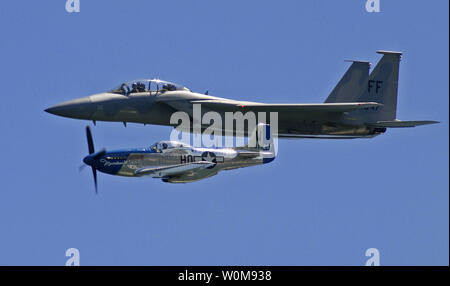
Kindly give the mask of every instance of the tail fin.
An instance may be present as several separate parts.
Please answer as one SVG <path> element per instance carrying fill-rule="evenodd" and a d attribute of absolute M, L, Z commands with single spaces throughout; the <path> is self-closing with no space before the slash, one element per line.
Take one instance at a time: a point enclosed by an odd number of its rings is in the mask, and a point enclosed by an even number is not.
<path fill-rule="evenodd" d="M 259 123 L 253 131 L 250 136 L 248 142 L 248 146 L 265 150 L 269 150 L 273 144 L 273 140 L 272 135 L 271 126 L 268 124 Z"/>
<path fill-rule="evenodd" d="M 260 148 L 260 153 L 262 157 L 264 165 L 271 162 L 275 159 L 277 153 L 276 148 L 277 144 L 274 140 L 271 126 L 268 124 L 263 124 L 261 123 L 257 125 L 255 134 L 257 138 L 255 137 L 258 148 Z"/>
<path fill-rule="evenodd" d="M 365 83 L 365 90 L 357 101 L 362 102 L 376 102 L 384 105 L 383 107 L 375 112 L 371 113 L 367 121 L 388 121 L 396 119 L 397 100 L 399 69 L 399 65 L 402 53 L 401 52 L 387 51 L 378 51 L 376 52 L 384 55 L 370 74 Z"/>
<path fill-rule="evenodd" d="M 383 55 L 383 56 L 369 75 L 368 75 L 369 64 L 364 62 L 353 62 L 338 84 L 333 90 L 325 102 L 328 103 L 352 102 L 356 103 L 367 102 L 374 102 L 382 105 L 364 108 L 348 112 L 352 115 L 351 122 L 359 122 L 375 128 L 412 127 L 416 126 L 438 123 L 437 121 L 401 121 L 396 119 L 399 72 L 399 68 L 402 52 L 380 50 L 376 52 Z"/>
<path fill-rule="evenodd" d="M 325 103 L 352 102 L 358 102 L 358 99 L 362 93 L 366 86 L 364 84 L 369 76 L 370 62 L 355 61 L 351 61 L 353 62 L 344 75 L 325 101 Z"/>
<path fill-rule="evenodd" d="M 247 147 L 256 148 L 258 149 L 259 154 L 262 158 L 264 164 L 268 163 L 274 160 L 276 156 L 277 152 L 277 142 L 278 141 L 274 140 L 271 126 L 269 124 L 259 123 L 256 127 L 251 134 L 249 138 Z"/>

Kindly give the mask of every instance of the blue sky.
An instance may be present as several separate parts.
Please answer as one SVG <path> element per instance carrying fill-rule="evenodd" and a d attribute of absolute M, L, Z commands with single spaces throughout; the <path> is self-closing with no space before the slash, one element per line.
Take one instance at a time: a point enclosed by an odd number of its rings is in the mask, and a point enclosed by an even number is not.
<path fill-rule="evenodd" d="M 365 1 L 91 1 L 81 0 L 81 13 L 70 14 L 65 11 L 65 0 L 54 1 L 3 1 L 0 7 L 0 80 L 2 84 L 1 124 L 2 134 L 0 144 L 2 151 L 0 205 L 0 265 L 65 265 L 65 249 L 73 247 L 80 249 L 81 265 L 364 265 L 366 248 L 379 248 L 382 265 L 448 265 L 449 261 L 449 96 L 449 58 L 448 1 L 381 1 L 381 13 L 365 12 Z M 99 174 L 99 195 L 95 197 L 90 170 L 77 171 L 87 151 L 84 127 L 88 122 L 58 117 L 42 112 L 45 108 L 60 102 L 110 89 L 123 81 L 148 77 L 157 77 L 182 84 L 196 91 L 208 90 L 211 95 L 243 100 L 269 102 L 323 102 L 349 65 L 343 59 L 379 60 L 378 49 L 404 51 L 400 69 L 398 118 L 405 120 L 439 120 L 441 124 L 407 129 L 389 130 L 386 134 L 370 140 L 280 140 L 278 157 L 272 164 L 226 172 L 198 183 L 175 185 L 152 179 L 125 178 Z M 171 128 L 98 122 L 92 130 L 96 147 L 118 148 L 146 146 L 169 137 Z"/>

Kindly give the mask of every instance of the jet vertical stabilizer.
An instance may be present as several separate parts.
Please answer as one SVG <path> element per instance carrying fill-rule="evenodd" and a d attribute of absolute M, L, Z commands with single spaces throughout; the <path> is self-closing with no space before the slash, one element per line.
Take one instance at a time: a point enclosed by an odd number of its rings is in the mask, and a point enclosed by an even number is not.
<path fill-rule="evenodd" d="M 351 60 L 352 64 L 338 83 L 325 101 L 325 103 L 338 103 L 353 102 L 357 102 L 362 92 L 365 87 L 364 83 L 365 83 L 369 75 L 370 63 L 368 62 Z"/>

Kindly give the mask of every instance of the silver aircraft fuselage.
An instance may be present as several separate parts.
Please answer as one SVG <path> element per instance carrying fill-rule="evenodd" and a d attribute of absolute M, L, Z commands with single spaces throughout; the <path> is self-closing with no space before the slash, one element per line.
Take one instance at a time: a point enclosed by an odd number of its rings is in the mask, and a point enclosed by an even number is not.
<path fill-rule="evenodd" d="M 122 150 L 114 150 L 103 153 L 100 157 L 94 158 L 96 154 L 89 155 L 83 160 L 86 164 L 94 167 L 99 171 L 107 174 L 132 177 L 146 177 L 161 178 L 164 182 L 179 183 L 192 182 L 212 176 L 223 170 L 228 170 L 258 165 L 271 162 L 275 156 L 269 152 L 261 151 L 253 151 L 249 152 L 243 149 L 229 148 L 196 148 L 189 146 L 180 147 L 163 150 L 157 150 L 149 148 Z"/>
<path fill-rule="evenodd" d="M 220 170 L 228 170 L 268 163 L 274 160 L 276 156 L 276 145 L 273 139 L 270 125 L 260 123 L 255 128 L 249 138 L 248 144 L 240 147 L 220 148 L 212 148 L 196 147 L 177 141 L 160 141 L 147 148 L 124 149 L 109 151 L 103 149 L 96 153 L 89 125 L 86 129 L 86 134 L 89 154 L 82 161 L 92 169 L 96 192 L 97 190 L 97 171 L 113 175 L 132 177 L 148 177 L 159 178 L 168 183 L 185 183 L 199 180 L 216 175 Z"/>

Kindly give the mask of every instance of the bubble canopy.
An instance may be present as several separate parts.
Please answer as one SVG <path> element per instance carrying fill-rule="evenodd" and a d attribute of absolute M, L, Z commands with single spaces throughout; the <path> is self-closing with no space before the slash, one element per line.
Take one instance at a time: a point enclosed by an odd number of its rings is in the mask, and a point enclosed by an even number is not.
<path fill-rule="evenodd" d="M 141 80 L 136 80 L 123 83 L 117 87 L 108 92 L 126 95 L 134 93 L 141 93 L 145 92 L 150 94 L 163 93 L 169 91 L 175 91 L 179 90 L 190 91 L 189 89 L 178 84 L 158 79 L 145 79 Z"/>
<path fill-rule="evenodd" d="M 164 150 L 177 148 L 188 147 L 190 146 L 181 142 L 175 141 L 160 141 L 156 143 L 149 147 L 149 149 L 154 151 L 155 152 L 159 153 L 164 151 Z"/>

